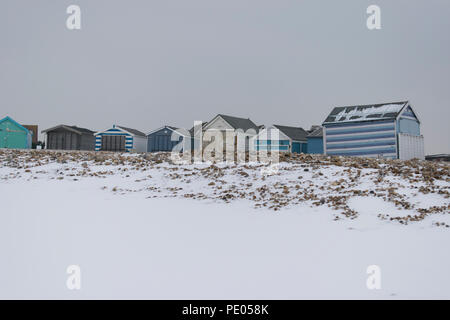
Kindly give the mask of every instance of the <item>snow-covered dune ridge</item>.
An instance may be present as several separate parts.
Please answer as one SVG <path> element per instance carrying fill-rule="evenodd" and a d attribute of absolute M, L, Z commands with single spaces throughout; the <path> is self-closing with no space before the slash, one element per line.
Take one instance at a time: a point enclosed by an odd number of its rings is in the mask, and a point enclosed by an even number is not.
<path fill-rule="evenodd" d="M 279 165 L 275 167 L 259 163 L 229 164 L 221 163 L 173 164 L 168 153 L 156 153 L 138 154 L 94 152 L 32 150 L 0 150 L 0 184 L 18 180 L 29 181 L 42 179 L 59 183 L 74 183 L 89 179 L 99 182 L 99 192 L 112 192 L 118 196 L 130 193 L 138 193 L 147 198 L 161 198 L 176 197 L 229 203 L 238 200 L 248 201 L 249 207 L 257 208 L 264 207 L 277 211 L 305 204 L 312 207 L 329 207 L 335 210 L 334 219 L 354 219 L 364 214 L 367 206 L 379 206 L 378 218 L 396 223 L 407 224 L 433 217 L 433 225 L 449 228 L 450 188 L 449 164 L 414 160 L 408 161 L 358 158 L 332 157 L 321 155 L 282 155 Z"/>

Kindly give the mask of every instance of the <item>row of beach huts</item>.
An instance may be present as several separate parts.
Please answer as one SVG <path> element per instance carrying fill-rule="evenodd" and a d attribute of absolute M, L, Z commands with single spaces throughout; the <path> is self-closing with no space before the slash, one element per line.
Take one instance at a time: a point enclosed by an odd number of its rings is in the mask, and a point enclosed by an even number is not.
<path fill-rule="evenodd" d="M 389 103 L 338 107 L 334 108 L 321 125 L 313 125 L 309 129 L 275 124 L 270 126 L 258 125 L 248 118 L 244 118 L 219 114 L 209 121 L 200 124 L 201 131 L 218 130 L 224 133 L 224 137 L 237 139 L 225 133 L 242 130 L 245 136 L 246 150 L 260 151 L 264 150 L 286 152 L 351 156 L 378 157 L 397 159 L 424 159 L 424 142 L 420 127 L 421 123 L 411 104 L 407 101 Z M 183 138 L 193 142 L 194 128 L 189 130 L 168 125 L 163 126 L 145 133 L 135 129 L 115 124 L 103 131 L 96 131 L 72 125 L 60 124 L 42 131 L 45 135 L 45 141 L 42 145 L 51 150 L 78 150 L 132 152 L 159 152 L 172 151 L 176 145 L 183 145 Z M 39 144 L 37 140 L 38 130 L 37 125 L 21 125 L 8 116 L 0 121 L 0 148 L 31 148 Z M 173 141 L 174 131 L 179 140 Z"/>

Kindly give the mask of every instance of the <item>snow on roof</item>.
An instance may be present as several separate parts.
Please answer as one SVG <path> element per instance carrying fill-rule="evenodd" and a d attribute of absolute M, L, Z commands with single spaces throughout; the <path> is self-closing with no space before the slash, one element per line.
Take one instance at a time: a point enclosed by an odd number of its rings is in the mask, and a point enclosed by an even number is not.
<path fill-rule="evenodd" d="M 402 102 L 398 102 L 381 104 L 371 105 L 357 106 L 337 107 L 333 109 L 333 110 L 324 122 L 325 123 L 338 123 L 356 121 L 367 121 L 385 119 L 395 119 L 404 106 L 409 102 L 404 101 Z"/>

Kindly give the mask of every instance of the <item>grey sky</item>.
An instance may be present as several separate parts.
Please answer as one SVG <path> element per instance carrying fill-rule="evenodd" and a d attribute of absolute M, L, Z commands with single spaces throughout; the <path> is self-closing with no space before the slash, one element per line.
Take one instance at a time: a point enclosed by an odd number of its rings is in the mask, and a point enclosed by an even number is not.
<path fill-rule="evenodd" d="M 40 130 L 59 124 L 74 124 L 96 130 L 105 129 L 115 123 L 147 132 L 165 124 L 190 128 L 195 120 L 208 120 L 218 113 L 249 117 L 258 124 L 300 125 L 306 128 L 322 122 L 333 106 L 378 103 L 409 99 L 420 116 L 425 142 L 426 153 L 450 153 L 450 0 L 423 1 L 393 0 L 316 1 L 284 0 L 119 0 L 0 0 L 0 117 L 9 115 L 23 124 L 38 124 Z M 66 28 L 66 7 L 71 4 L 80 5 L 82 12 L 82 30 L 72 32 Z M 382 30 L 371 31 L 366 28 L 366 9 L 371 3 L 381 6 Z"/>

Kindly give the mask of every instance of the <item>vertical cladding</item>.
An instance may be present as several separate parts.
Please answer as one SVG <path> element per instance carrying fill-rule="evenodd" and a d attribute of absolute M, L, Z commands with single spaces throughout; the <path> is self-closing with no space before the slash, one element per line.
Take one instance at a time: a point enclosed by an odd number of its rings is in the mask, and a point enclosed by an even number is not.
<path fill-rule="evenodd" d="M 292 144 L 291 151 L 294 153 L 307 153 L 307 143 L 305 142 L 293 141 Z"/>
<path fill-rule="evenodd" d="M 103 137 L 112 136 L 124 136 L 125 138 L 125 151 L 131 151 L 133 148 L 133 136 L 128 133 L 121 130 L 117 128 L 112 128 L 103 132 L 97 133 L 95 136 L 95 151 L 99 151 L 103 149 L 104 149 L 102 144 L 104 140 L 103 141 Z"/>
<path fill-rule="evenodd" d="M 80 150 L 95 150 L 95 147 L 96 137 L 91 134 L 81 134 L 83 135 L 79 137 L 78 145 Z"/>
<path fill-rule="evenodd" d="M 74 126 L 59 125 L 59 126 L 49 129 L 43 131 L 46 135 L 46 148 L 52 150 L 94 150 L 95 144 L 95 139 L 94 132 L 87 129 L 82 128 L 78 128 Z"/>
<path fill-rule="evenodd" d="M 164 152 L 164 151 L 168 152 L 173 150 L 173 149 L 178 143 L 183 141 L 183 137 L 175 131 L 167 126 L 163 128 L 151 133 L 147 137 L 147 151 L 152 152 Z"/>
<path fill-rule="evenodd" d="M 309 137 L 308 139 L 307 152 L 311 154 L 322 154 L 324 153 L 323 142 L 323 138 L 321 137 Z"/>
<path fill-rule="evenodd" d="M 325 124 L 325 130 L 324 141 L 327 155 L 360 156 L 376 157 L 381 156 L 389 158 L 397 158 L 396 136 L 395 121 L 390 119 L 389 121 L 380 121 L 353 123 L 331 124 Z"/>
<path fill-rule="evenodd" d="M 423 160 L 425 159 L 424 148 L 424 141 L 423 136 L 412 135 L 405 133 L 399 133 L 398 137 L 399 149 L 399 159 L 403 160 L 407 160 L 415 158 Z"/>
<path fill-rule="evenodd" d="M 147 150 L 147 138 L 145 137 L 140 136 L 136 136 L 131 138 L 133 138 L 133 139 L 131 143 L 131 149 L 127 149 L 130 151 L 137 152 L 146 152 Z M 128 141 L 127 143 L 129 143 Z"/>

